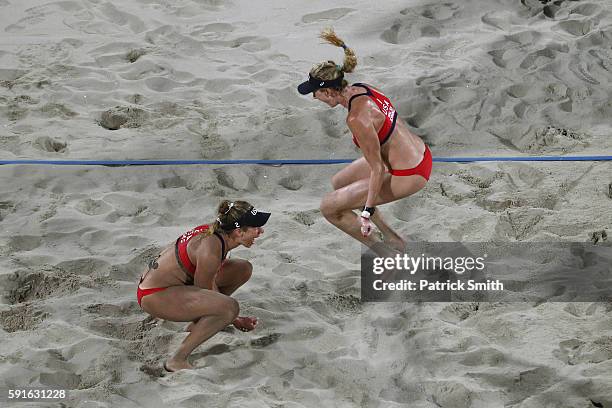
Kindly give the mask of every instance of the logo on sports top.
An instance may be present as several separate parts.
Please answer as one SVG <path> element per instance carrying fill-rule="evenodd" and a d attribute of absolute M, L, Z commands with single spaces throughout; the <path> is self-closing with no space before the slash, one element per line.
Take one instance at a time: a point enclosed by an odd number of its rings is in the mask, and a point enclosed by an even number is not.
<path fill-rule="evenodd" d="M 382 101 L 382 110 L 385 115 L 391 119 L 393 119 L 393 116 L 395 112 L 394 108 L 390 105 L 389 101 L 385 100 L 386 101 Z"/>
<path fill-rule="evenodd" d="M 325 83 L 323 82 L 321 82 L 319 86 L 321 87 L 324 86 Z"/>
<path fill-rule="evenodd" d="M 255 209 L 253 209 L 250 211 L 252 215 L 256 215 L 258 211 Z"/>

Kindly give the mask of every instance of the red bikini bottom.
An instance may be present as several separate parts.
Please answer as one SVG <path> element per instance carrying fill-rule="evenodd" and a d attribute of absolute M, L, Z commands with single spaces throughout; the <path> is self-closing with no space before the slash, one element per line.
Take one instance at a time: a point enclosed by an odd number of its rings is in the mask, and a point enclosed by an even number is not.
<path fill-rule="evenodd" d="M 138 304 L 141 305 L 141 299 L 145 296 L 158 292 L 162 291 L 168 288 L 168 287 L 149 288 L 145 289 L 141 289 L 139 285 L 141 284 L 144 278 L 145 277 L 141 277 L 139 284 L 137 288 L 137 296 Z M 219 268 L 220 271 L 227 260 L 228 259 L 224 259 L 221 264 Z"/>
<path fill-rule="evenodd" d="M 403 169 L 395 170 L 393 169 L 389 170 L 389 173 L 394 176 L 404 176 L 419 175 L 423 177 L 427 180 L 429 180 L 432 168 L 432 156 L 430 150 L 425 143 L 425 150 L 422 161 L 415 167 L 410 169 Z"/>
<path fill-rule="evenodd" d="M 137 296 L 138 304 L 141 305 L 141 301 L 142 297 L 167 289 L 167 287 L 157 288 L 153 288 L 141 289 L 139 285 L 137 291 Z"/>

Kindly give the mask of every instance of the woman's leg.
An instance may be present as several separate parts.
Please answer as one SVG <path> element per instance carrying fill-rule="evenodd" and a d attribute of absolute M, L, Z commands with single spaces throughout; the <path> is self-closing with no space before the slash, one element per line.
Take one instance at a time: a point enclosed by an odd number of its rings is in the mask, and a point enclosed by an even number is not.
<path fill-rule="evenodd" d="M 220 270 L 215 277 L 215 282 L 221 293 L 228 296 L 232 294 L 240 287 L 249 280 L 252 274 L 252 266 L 250 262 L 246 260 L 233 258 L 224 261 Z M 254 317 L 237 316 L 232 323 L 240 330 L 245 331 L 249 331 L 254 329 L 258 320 Z M 191 331 L 196 320 L 186 327 L 186 331 Z"/>
<path fill-rule="evenodd" d="M 250 279 L 253 267 L 249 261 L 241 259 L 228 259 L 223 264 L 222 268 L 217 274 L 215 281 L 221 293 L 229 296 Z M 232 322 L 236 328 L 242 331 L 250 331 L 256 328 L 257 322 L 257 318 L 252 316 L 237 316 Z"/>
<path fill-rule="evenodd" d="M 247 260 L 231 258 L 224 261 L 220 270 L 215 277 L 215 282 L 221 293 L 229 296 L 250 279 L 253 269 L 251 263 Z"/>
<path fill-rule="evenodd" d="M 369 185 L 369 179 L 361 179 L 326 195 L 322 201 L 320 209 L 325 218 L 337 227 L 359 241 L 371 248 L 375 248 L 380 243 L 373 234 L 365 238 L 361 233 L 358 215 L 352 210 L 361 208 L 367 197 Z M 411 195 L 422 189 L 427 181 L 422 177 L 417 175 L 401 177 L 397 177 L 386 174 L 375 205 L 385 204 Z M 382 223 L 388 234 L 399 235 L 383 222 Z"/>
<path fill-rule="evenodd" d="M 337 190 L 353 183 L 359 180 L 365 179 L 369 179 L 370 175 L 370 167 L 364 157 L 362 157 L 354 161 L 333 176 L 331 182 L 334 190 Z"/>
<path fill-rule="evenodd" d="M 369 180 L 370 174 L 370 167 L 365 158 L 362 157 L 356 160 L 341 170 L 332 177 L 332 185 L 335 191 L 361 180 Z M 403 251 L 405 247 L 406 243 L 383 219 L 381 211 L 377 210 L 371 220 L 377 227 L 382 234 L 385 242 L 392 246 L 394 248 Z"/>
<path fill-rule="evenodd" d="M 188 356 L 200 345 L 229 324 L 239 315 L 239 305 L 235 300 L 228 296 L 212 291 L 192 286 L 172 286 L 162 291 L 143 297 L 141 303 L 143 310 L 155 317 L 166 320 L 179 322 L 196 321 L 193 325 L 189 334 L 183 341 L 179 348 L 171 358 L 165 362 L 165 367 L 170 371 L 192 368 L 194 367 L 187 361 Z"/>

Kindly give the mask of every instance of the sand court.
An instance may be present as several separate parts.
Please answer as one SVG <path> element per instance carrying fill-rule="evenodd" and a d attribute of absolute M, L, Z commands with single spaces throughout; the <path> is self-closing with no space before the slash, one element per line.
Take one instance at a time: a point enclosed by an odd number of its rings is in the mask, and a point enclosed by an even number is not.
<path fill-rule="evenodd" d="M 305 166 L 212 165 L 119 167 L 0 165 L 0 390 L 49 387 L 69 390 L 66 406 L 363 407 L 611 407 L 612 309 L 606 302 L 570 303 L 361 303 L 360 298 L 360 246 L 329 224 L 319 212 L 320 199 L 331 190 L 330 179 L 343 165 Z M 339 159 L 359 157 L 344 121 L 347 111 L 327 109 L 295 91 L 314 61 L 342 58 L 339 50 L 319 43 L 317 32 L 331 24 L 356 52 L 360 63 L 348 81 L 372 82 L 388 95 L 401 116 L 429 145 L 434 156 L 611 155 L 612 9 L 608 1 L 463 1 L 311 2 L 292 5 L 269 1 L 250 3 L 212 1 L 0 1 L 0 159 L 116 160 L 283 159 Z M 381 207 L 389 224 L 411 241 L 589 242 L 607 245 L 612 227 L 611 163 L 603 162 L 513 162 L 435 163 L 429 184 L 412 197 Z M 200 369 L 168 374 L 161 364 L 185 337 L 184 324 L 155 320 L 139 310 L 135 290 L 142 268 L 158 251 L 189 228 L 211 220 L 221 199 L 245 199 L 273 214 L 261 239 L 251 249 L 237 249 L 231 255 L 251 260 L 253 278 L 235 294 L 244 314 L 258 316 L 259 327 L 251 334 L 228 328 L 195 350 L 192 361 Z M 48 406 L 48 402 L 11 403 L 7 406 Z"/>

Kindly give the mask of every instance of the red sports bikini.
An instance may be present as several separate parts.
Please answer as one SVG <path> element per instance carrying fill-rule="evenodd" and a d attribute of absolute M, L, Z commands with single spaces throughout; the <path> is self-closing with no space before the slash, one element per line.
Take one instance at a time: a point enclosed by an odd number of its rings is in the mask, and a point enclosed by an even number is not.
<path fill-rule="evenodd" d="M 378 137 L 381 146 L 388 141 L 395 128 L 397 117 L 397 112 L 391 103 L 388 97 L 362 83 L 355 83 L 353 86 L 364 88 L 367 92 L 354 95 L 349 99 L 348 108 L 350 112 L 352 100 L 364 95 L 369 97 L 378 107 L 385 116 L 383 124 L 378 132 Z M 426 143 L 422 161 L 416 167 L 408 169 L 400 169 L 398 170 L 390 169 L 389 173 L 394 176 L 408 176 L 417 174 L 429 180 L 432 168 L 432 158 L 431 153 Z M 354 135 L 353 141 L 357 147 L 360 147 Z"/>
<path fill-rule="evenodd" d="M 187 246 L 190 240 L 194 237 L 205 232 L 210 228 L 209 225 L 201 225 L 183 234 L 176 240 L 175 247 L 175 253 L 177 261 L 182 270 L 189 276 L 189 285 L 193 285 L 193 278 L 196 268 L 191 261 L 188 255 Z M 141 289 L 139 284 L 143 282 L 144 276 L 142 276 L 137 289 L 137 299 L 140 306 L 142 297 L 167 289 L 168 287 Z M 222 248 L 222 253 L 221 260 L 224 261 L 226 256 L 225 249 L 225 242 L 219 233 L 214 232 L 214 235 L 218 237 L 221 242 Z"/>

